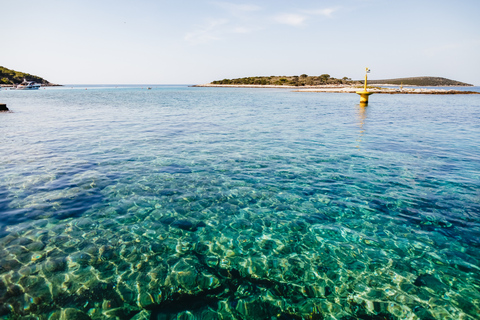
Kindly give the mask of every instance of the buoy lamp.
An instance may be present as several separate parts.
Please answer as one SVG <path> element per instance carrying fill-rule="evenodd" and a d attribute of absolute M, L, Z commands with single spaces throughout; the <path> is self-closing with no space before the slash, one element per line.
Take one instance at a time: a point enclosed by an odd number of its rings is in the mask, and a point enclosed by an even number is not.
<path fill-rule="evenodd" d="M 368 105 L 368 99 L 371 94 L 373 94 L 373 92 L 368 92 L 367 89 L 367 75 L 370 71 L 369 68 L 366 68 L 366 71 L 364 85 L 364 90 L 362 91 L 357 91 L 356 93 L 360 95 L 360 106 L 364 106 Z"/>

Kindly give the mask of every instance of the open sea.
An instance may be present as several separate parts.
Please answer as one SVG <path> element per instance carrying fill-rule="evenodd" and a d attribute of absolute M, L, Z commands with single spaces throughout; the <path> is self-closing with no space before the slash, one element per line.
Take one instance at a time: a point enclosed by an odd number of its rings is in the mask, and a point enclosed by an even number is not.
<path fill-rule="evenodd" d="M 0 112 L 0 319 L 131 319 L 135 320 L 208 319 L 321 319 L 328 320 L 445 319 L 480 320 L 480 95 L 371 95 L 369 107 L 359 107 L 359 95 L 346 93 L 304 93 L 281 89 L 213 88 L 146 86 L 65 86 L 30 91 L 0 90 L 0 103 L 6 103 L 11 112 Z"/>

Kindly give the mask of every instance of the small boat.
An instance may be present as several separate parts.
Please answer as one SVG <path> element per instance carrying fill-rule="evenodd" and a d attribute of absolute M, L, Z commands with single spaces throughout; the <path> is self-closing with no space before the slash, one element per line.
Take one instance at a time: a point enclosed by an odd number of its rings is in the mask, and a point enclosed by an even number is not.
<path fill-rule="evenodd" d="M 14 87 L 17 90 L 35 90 L 40 88 L 41 86 L 41 84 L 39 84 L 33 81 L 28 81 L 25 79 L 24 78 L 23 82 Z"/>

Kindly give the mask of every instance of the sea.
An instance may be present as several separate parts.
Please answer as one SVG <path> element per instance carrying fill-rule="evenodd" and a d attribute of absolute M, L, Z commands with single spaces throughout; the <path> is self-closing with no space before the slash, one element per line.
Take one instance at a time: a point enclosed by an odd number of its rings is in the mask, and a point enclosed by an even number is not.
<path fill-rule="evenodd" d="M 368 107 L 360 106 L 357 94 L 343 93 L 294 92 L 288 89 L 204 88 L 181 85 L 75 85 L 27 91 L 1 89 L 0 103 L 6 103 L 10 111 L 0 113 L 0 319 L 163 319 L 303 319 L 346 320 L 359 319 L 480 320 L 480 95 L 371 95 Z M 480 92 L 478 86 L 465 89 Z"/>

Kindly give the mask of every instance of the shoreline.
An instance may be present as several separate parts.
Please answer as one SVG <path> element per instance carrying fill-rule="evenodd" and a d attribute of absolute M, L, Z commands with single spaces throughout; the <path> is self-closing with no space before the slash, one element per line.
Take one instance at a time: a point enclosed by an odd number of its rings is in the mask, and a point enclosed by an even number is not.
<path fill-rule="evenodd" d="M 363 86 L 358 87 L 347 85 L 328 85 L 320 86 L 298 87 L 292 86 L 270 85 L 229 85 L 207 84 L 203 84 L 201 85 L 194 85 L 191 87 L 217 87 L 240 88 L 259 88 L 290 89 L 290 90 L 294 89 L 293 92 L 318 92 L 341 93 L 355 93 L 358 91 L 363 91 Z M 410 87 L 399 89 L 401 88 L 381 88 L 377 87 L 371 88 L 367 88 L 369 92 L 381 94 L 480 94 L 480 92 L 472 91 L 437 89 L 414 88 Z"/>

